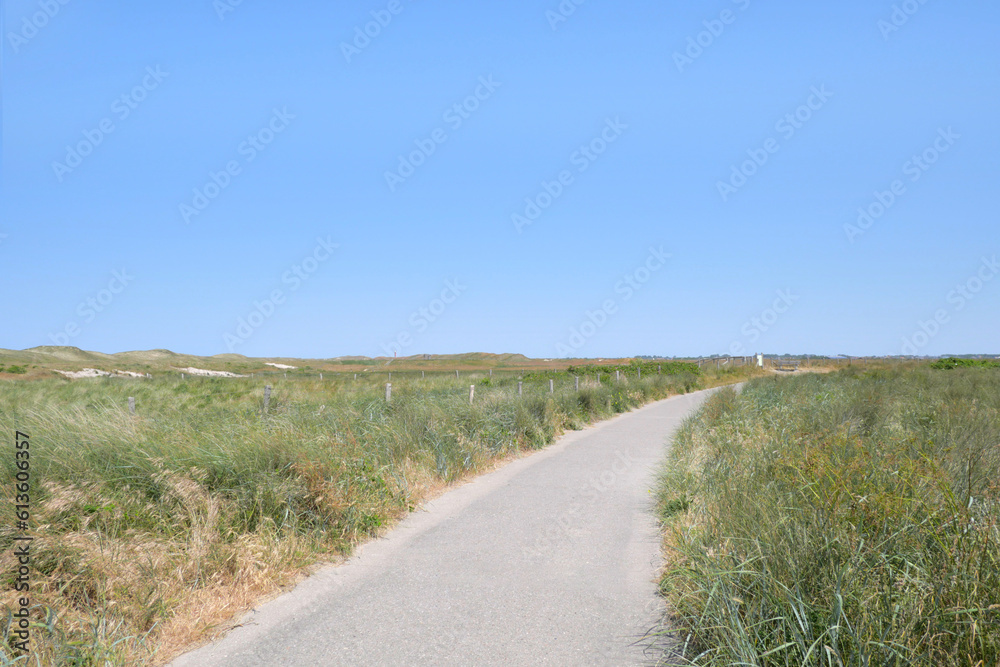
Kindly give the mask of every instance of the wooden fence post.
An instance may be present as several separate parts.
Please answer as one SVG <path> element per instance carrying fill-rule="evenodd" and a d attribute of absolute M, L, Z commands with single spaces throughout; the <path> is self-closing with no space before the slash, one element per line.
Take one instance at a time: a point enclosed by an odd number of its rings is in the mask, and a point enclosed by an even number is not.
<path fill-rule="evenodd" d="M 425 371 L 422 370 L 421 373 L 421 378 L 424 379 L 425 377 Z"/>
<path fill-rule="evenodd" d="M 469 398 L 470 406 L 474 401 L 474 397 L 475 385 L 470 385 L 469 392 Z"/>
<path fill-rule="evenodd" d="M 386 402 L 390 402 L 391 400 L 391 390 L 392 386 L 391 383 L 386 383 L 385 388 L 385 396 Z"/>
<path fill-rule="evenodd" d="M 455 373 L 456 379 L 460 378 L 459 377 L 459 370 L 457 369 L 456 368 Z"/>
<path fill-rule="evenodd" d="M 266 385 L 264 391 L 264 412 L 267 413 L 269 408 L 269 404 L 272 386 L 270 385 Z"/>
<path fill-rule="evenodd" d="M 552 379 L 549 380 L 550 393 L 554 393 L 554 380 Z"/>
<path fill-rule="evenodd" d="M 135 398 L 133 397 L 129 397 L 128 399 L 128 403 L 129 411 L 131 415 L 135 415 Z"/>
<path fill-rule="evenodd" d="M 637 367 L 638 374 L 638 378 L 637 379 L 641 380 L 641 367 Z"/>
<path fill-rule="evenodd" d="M 620 380 L 620 371 L 616 370 L 616 382 L 619 382 Z"/>
<path fill-rule="evenodd" d="M 575 376 L 575 391 L 579 391 L 579 376 Z"/>
<path fill-rule="evenodd" d="M 519 398 L 521 395 L 522 397 L 522 381 L 518 381 L 517 390 Z"/>

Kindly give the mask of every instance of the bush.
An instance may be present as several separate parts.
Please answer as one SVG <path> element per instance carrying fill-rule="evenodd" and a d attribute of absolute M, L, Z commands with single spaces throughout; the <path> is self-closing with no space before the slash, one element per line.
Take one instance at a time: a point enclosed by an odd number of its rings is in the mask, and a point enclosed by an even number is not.
<path fill-rule="evenodd" d="M 931 368 L 938 370 L 953 370 L 957 368 L 1000 368 L 1000 362 L 993 360 L 987 360 L 960 358 L 947 358 L 941 359 L 931 364 Z"/>

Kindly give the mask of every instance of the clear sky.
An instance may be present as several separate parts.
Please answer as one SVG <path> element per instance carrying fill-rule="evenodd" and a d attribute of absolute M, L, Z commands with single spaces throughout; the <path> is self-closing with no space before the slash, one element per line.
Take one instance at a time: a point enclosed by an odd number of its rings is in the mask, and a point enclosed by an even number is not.
<path fill-rule="evenodd" d="M 170 3 L 6 0 L 2 12 L 2 183 L 0 187 L 0 347 L 19 349 L 57 343 L 106 352 L 158 348 L 197 354 L 318 357 L 482 351 L 524 353 L 536 357 L 782 353 L 867 354 L 999 352 L 1000 286 L 997 191 L 1000 168 L 1000 5 L 982 0 L 702 1 L 511 0 L 507 2 L 384 0 L 346 3 L 204 0 Z"/>

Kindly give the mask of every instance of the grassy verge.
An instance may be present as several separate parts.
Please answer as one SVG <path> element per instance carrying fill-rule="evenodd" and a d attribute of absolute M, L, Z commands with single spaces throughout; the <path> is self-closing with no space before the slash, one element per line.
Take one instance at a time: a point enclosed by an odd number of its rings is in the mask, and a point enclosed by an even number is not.
<path fill-rule="evenodd" d="M 936 370 L 925 366 L 890 369 L 850 369 L 830 374 L 753 380 L 739 393 L 723 388 L 681 429 L 661 478 L 660 501 L 669 565 L 660 585 L 688 639 L 688 659 L 698 665 L 888 665 L 983 666 L 1000 664 L 1000 374 L 993 369 Z"/>
<path fill-rule="evenodd" d="M 268 380 L 275 385 L 267 414 L 263 412 L 263 382 L 249 379 L 127 379 L 0 381 L 0 431 L 13 435 L 15 428 L 32 436 L 33 495 L 32 654 L 18 657 L 12 648 L 10 611 L 15 600 L 12 522 L 0 522 L 0 566 L 3 643 L 0 664 L 77 665 L 155 664 L 206 634 L 318 561 L 328 561 L 382 530 L 446 484 L 489 468 L 498 461 L 548 444 L 564 429 L 574 429 L 657 399 L 739 378 L 740 372 L 632 377 L 599 386 L 584 376 L 577 392 L 569 375 L 559 375 L 552 395 L 546 382 L 525 382 L 523 397 L 517 396 L 517 376 L 394 377 L 392 400 L 386 404 L 383 384 L 372 379 Z M 13 447 L 0 461 L 0 501 L 13 507 Z M 468 386 L 476 383 L 475 404 L 469 405 Z M 136 398 L 137 415 L 128 413 L 129 396 Z"/>

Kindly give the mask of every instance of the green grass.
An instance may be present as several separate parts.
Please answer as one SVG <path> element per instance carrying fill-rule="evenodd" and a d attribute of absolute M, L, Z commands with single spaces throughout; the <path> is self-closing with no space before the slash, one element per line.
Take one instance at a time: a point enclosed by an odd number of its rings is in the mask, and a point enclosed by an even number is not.
<path fill-rule="evenodd" d="M 654 400 L 716 382 L 719 378 L 659 375 L 598 386 L 584 381 L 576 393 L 571 375 L 558 375 L 555 394 L 548 393 L 548 382 L 524 382 L 524 397 L 517 397 L 517 375 L 497 373 L 485 385 L 486 373 L 464 373 L 460 379 L 442 375 L 394 374 L 392 401 L 386 404 L 382 379 L 345 376 L 301 380 L 292 375 L 267 379 L 274 387 L 267 414 L 263 412 L 263 380 L 160 377 L 149 381 L 111 378 L 84 380 L 0 380 L 0 430 L 12 436 L 16 429 L 31 435 L 33 480 L 32 516 L 35 532 L 32 590 L 35 654 L 15 664 L 127 665 L 152 663 L 205 633 L 317 561 L 329 560 L 384 529 L 442 486 L 487 468 L 499 459 L 545 446 L 565 429 L 574 429 Z M 12 607 L 12 526 L 0 521 L 0 602 L 7 611 Z M 0 456 L 0 500 L 12 505 L 13 455 Z M 1 622 L 0 665 L 11 663 L 9 617 Z M 478 383 L 474 406 L 468 403 L 468 385 Z M 129 396 L 136 398 L 137 415 L 127 413 Z"/>
<path fill-rule="evenodd" d="M 894 369 L 849 369 L 831 374 L 753 380 L 738 394 L 730 388 L 720 390 L 679 433 L 663 472 L 659 493 L 669 565 L 660 585 L 688 642 L 687 658 L 695 665 L 988 666 L 1000 662 L 1000 371 L 975 367 L 948 371 L 913 365 Z"/>
<path fill-rule="evenodd" d="M 939 370 L 952 370 L 958 368 L 1000 368 L 1000 362 L 993 360 L 958 358 L 950 357 L 937 360 L 931 364 L 931 368 Z"/>

